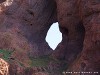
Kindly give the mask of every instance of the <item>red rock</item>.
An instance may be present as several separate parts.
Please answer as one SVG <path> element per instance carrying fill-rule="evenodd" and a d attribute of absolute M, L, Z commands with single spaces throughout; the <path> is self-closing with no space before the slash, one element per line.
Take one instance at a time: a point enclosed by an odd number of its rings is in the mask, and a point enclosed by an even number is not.
<path fill-rule="evenodd" d="M 65 36 L 62 38 L 66 38 L 67 36 L 68 40 L 66 42 L 66 49 L 60 48 L 58 48 L 58 52 L 57 54 L 55 50 L 55 53 L 53 55 L 54 57 L 59 59 L 61 57 L 59 57 L 62 51 L 64 52 L 65 56 L 65 58 L 63 54 L 63 58 L 68 62 L 66 63 L 73 63 L 71 67 L 68 68 L 68 71 L 83 71 L 81 66 L 82 63 L 86 64 L 85 65 L 85 69 L 84 71 L 88 71 L 92 72 L 96 71 L 99 72 L 100 70 L 100 56 L 99 58 L 100 52 L 100 22 L 99 23 L 100 17 L 100 1 L 98 0 L 67 0 L 66 1 L 60 0 L 56 0 L 57 5 L 57 9 L 58 13 L 57 14 L 58 18 L 58 22 L 59 22 L 61 28 L 65 28 L 61 30 L 63 31 L 62 33 Z M 64 32 L 65 29 L 68 30 L 65 35 L 64 34 Z M 81 55 L 76 59 L 75 61 L 75 57 L 78 55 Z M 74 60 L 74 64 L 73 62 L 70 62 Z M 71 74 L 74 75 L 76 74 Z M 84 34 L 85 32 L 85 36 Z M 83 40 L 84 38 L 84 42 Z M 62 49 L 64 50 L 61 50 Z"/>
<path fill-rule="evenodd" d="M 0 47 L 1 49 L 14 50 L 14 51 L 11 56 L 14 58 L 16 58 L 22 62 L 26 63 L 30 63 L 26 61 L 29 60 L 29 57 L 37 57 L 45 55 L 51 54 L 52 50 L 48 45 L 45 40 L 45 37 L 48 30 L 52 23 L 56 21 L 55 20 L 53 13 L 54 15 L 55 11 L 54 2 L 50 0 L 48 1 L 32 1 L 30 2 L 29 0 L 23 1 L 25 0 L 16 0 L 18 1 L 13 0 L 13 2 L 10 2 L 10 5 L 4 6 L 5 4 L 2 4 L 2 6 L 0 6 L 1 10 L 2 8 L 3 10 L 0 11 L 0 42 Z M 48 7 L 48 9 L 44 9 L 47 7 Z M 35 4 L 36 2 L 36 6 L 34 6 Z M 8 1 L 4 2 L 7 3 L 7 2 Z M 37 6 L 38 4 L 39 6 L 39 7 Z M 4 7 L 6 8 L 4 9 L 3 7 Z M 46 16 L 43 16 L 44 15 Z"/>
<path fill-rule="evenodd" d="M 52 54 L 51 55 L 54 59 L 63 60 L 69 65 L 67 70 L 74 71 L 92 71 L 92 72 L 96 71 L 100 71 L 100 56 L 99 58 L 100 52 L 100 0 L 54 0 L 27 0 L 14 0 L 7 5 L 7 4 L 4 3 L 8 2 L 6 0 L 3 4 L 3 0 L 1 1 L 0 2 L 0 49 L 4 49 L 12 51 L 14 51 L 11 55 L 11 57 L 23 63 L 25 67 L 29 67 L 30 60 L 30 56 L 32 58 L 36 58 L 40 56 L 48 55 Z M 60 30 L 63 36 L 63 40 L 62 41 L 58 46 L 55 51 L 52 51 L 52 50 L 48 45 L 45 40 L 46 35 L 52 23 L 56 22 L 57 21 L 58 21 Z M 14 63 L 11 67 L 15 69 L 11 71 L 13 74 L 17 74 L 16 68 L 17 69 L 19 65 L 17 62 L 17 66 L 14 66 L 15 62 Z M 24 75 L 25 71 L 24 69 L 21 69 L 22 75 Z M 37 73 L 37 75 L 46 75 L 42 73 L 41 73 Z M 28 74 L 32 75 L 29 73 L 28 73 Z M 12 0 L 8 0 L 11 1 L 12 1 Z"/>

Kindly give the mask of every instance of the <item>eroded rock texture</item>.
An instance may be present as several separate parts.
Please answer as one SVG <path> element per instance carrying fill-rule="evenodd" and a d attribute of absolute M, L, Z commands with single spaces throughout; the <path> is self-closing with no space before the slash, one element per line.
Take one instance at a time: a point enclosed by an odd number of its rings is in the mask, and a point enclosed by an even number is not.
<path fill-rule="evenodd" d="M 55 8 L 56 8 L 54 4 L 56 4 L 51 0 L 42 0 L 37 1 L 33 0 L 11 0 L 12 2 L 7 6 L 3 6 L 8 3 L 9 3 L 10 0 L 7 1 L 5 3 L 3 2 L 1 7 L 2 9 L 0 13 L 0 43 L 0 49 L 5 49 L 14 50 L 12 57 L 17 58 L 23 58 L 19 60 L 27 61 L 23 59 L 29 58 L 28 57 L 28 54 L 31 57 L 35 57 L 50 54 L 52 50 L 50 49 L 48 45 L 45 41 L 46 34 L 50 26 L 54 21 L 55 23 L 55 17 L 54 19 L 55 12 Z"/>
<path fill-rule="evenodd" d="M 55 51 L 54 56 L 58 58 L 60 57 L 58 56 L 63 56 L 64 58 L 64 54 L 61 55 L 61 52 L 64 51 L 65 55 L 65 58 L 68 64 L 69 63 L 74 59 L 74 63 L 70 65 L 72 66 L 70 67 L 69 67 L 67 71 L 89 71 L 91 72 L 98 71 L 99 73 L 100 69 L 100 56 L 99 58 L 100 52 L 100 22 L 99 24 L 100 18 L 100 1 L 98 0 L 67 0 L 56 0 L 57 6 L 57 13 L 58 21 L 64 37 L 62 38 L 66 38 L 69 40 L 66 40 L 66 44 L 62 45 L 65 47 L 64 45 L 66 45 L 66 49 L 64 48 L 65 50 L 60 50 L 62 49 L 61 47 L 59 51 L 58 49 L 58 53 L 57 56 Z M 80 55 L 78 56 L 77 57 L 76 61 L 75 58 L 78 53 Z M 65 35 L 64 34 L 65 28 L 67 31 Z M 74 75 L 78 75 L 76 74 L 71 74 Z M 94 75 L 96 74 L 92 74 L 90 75 Z M 84 42 L 83 40 L 84 38 Z M 86 75 L 88 75 L 87 73 Z M 65 36 L 66 35 L 68 36 Z"/>
<path fill-rule="evenodd" d="M 76 55 L 82 51 L 83 43 L 83 42 L 85 31 L 83 24 L 79 16 L 78 12 L 78 8 L 77 1 L 72 1 L 74 0 L 68 1 L 58 0 L 56 1 L 57 5 L 57 14 L 58 20 L 60 27 L 61 33 L 62 31 L 63 39 L 61 43 L 58 47 L 57 49 L 53 54 L 53 56 L 59 59 L 65 60 L 65 58 L 67 62 L 69 62 L 73 60 L 74 58 L 75 60 Z M 65 47 L 62 47 L 63 46 Z"/>
<path fill-rule="evenodd" d="M 10 70 L 12 71 L 11 74 L 12 75 L 12 73 L 20 75 L 32 75 L 33 71 L 34 70 L 27 70 L 26 66 L 27 68 L 31 62 L 30 58 L 35 58 L 46 55 L 50 55 L 51 57 L 52 58 L 58 60 L 63 61 L 61 65 L 64 63 L 68 65 L 67 67 L 66 65 L 67 71 L 80 71 L 78 72 L 84 71 L 88 71 L 92 72 L 96 71 L 100 72 L 100 56 L 99 58 L 100 52 L 100 0 L 51 0 L 7 0 L 5 1 L 1 0 L 0 3 L 0 49 L 8 50 L 12 52 L 11 56 L 10 57 L 11 68 Z M 59 44 L 55 51 L 52 51 L 52 50 L 48 45 L 45 40 L 46 34 L 52 23 L 57 22 L 58 20 L 60 31 L 62 32 L 63 38 L 62 42 Z M 37 72 L 39 73 L 33 74 L 36 75 L 45 75 L 45 74 L 46 73 Z M 24 67 L 23 67 L 19 66 L 22 62 L 24 66 Z M 59 75 L 55 73 L 54 73 L 51 75 Z M 52 67 L 56 67 L 54 65 L 54 63 Z M 16 61 L 20 62 L 20 64 L 17 62 Z M 47 75 L 49 74 L 47 72 L 46 75 Z M 90 74 L 93 75 L 97 75 L 95 74 Z M 74 75 L 76 74 L 72 74 L 70 75 Z M 16 65 L 13 64 L 18 64 Z"/>
<path fill-rule="evenodd" d="M 40 56 L 51 54 L 52 51 L 48 45 L 45 40 L 46 34 L 50 26 L 55 20 L 54 15 L 56 15 L 55 12 L 55 3 L 53 1 L 49 0 L 50 1 L 44 0 L 40 1 L 42 0 L 37 1 L 33 0 L 8 0 L 6 1 L 1 3 L 0 22 L 0 49 L 8 50 L 13 51 L 10 58 L 13 58 L 14 62 L 15 61 L 23 62 L 24 66 L 28 67 L 31 62 L 29 58 L 34 58 Z M 18 64 L 16 68 L 16 65 L 14 68 L 13 66 L 11 67 L 16 70 L 13 70 L 15 73 L 16 74 L 19 63 L 13 62 L 14 64 Z M 7 4 L 8 2 L 8 6 Z"/>

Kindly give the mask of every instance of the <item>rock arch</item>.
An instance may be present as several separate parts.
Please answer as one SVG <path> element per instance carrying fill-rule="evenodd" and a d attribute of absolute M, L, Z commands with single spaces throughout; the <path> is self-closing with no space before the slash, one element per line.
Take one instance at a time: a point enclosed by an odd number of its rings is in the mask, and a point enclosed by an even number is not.
<path fill-rule="evenodd" d="M 100 58 L 98 57 L 100 53 L 100 36 L 99 32 L 100 28 L 99 24 L 99 10 L 100 4 L 99 0 L 89 0 L 87 3 L 87 0 L 86 0 L 79 2 L 78 3 L 79 0 L 55 0 L 30 0 L 32 2 L 29 2 L 29 0 L 15 0 L 14 0 L 12 5 L 8 7 L 3 11 L 5 12 L 0 12 L 0 48 L 3 49 L 14 50 L 14 52 L 11 56 L 20 60 L 20 61 L 26 63 L 23 65 L 28 66 L 27 63 L 29 63 L 29 61 L 25 61 L 26 59 L 29 60 L 29 57 L 35 58 L 40 56 L 47 55 L 51 55 L 53 58 L 61 60 L 65 60 L 68 64 L 72 63 L 77 57 L 77 59 L 74 66 L 72 65 L 70 69 L 73 71 L 77 66 L 77 68 L 78 72 L 80 69 L 81 63 L 84 63 L 89 66 L 86 66 L 86 70 L 92 69 L 91 71 L 95 71 L 95 70 L 99 71 L 100 68 L 99 63 Z M 58 21 L 60 25 L 60 31 L 61 31 L 63 35 L 63 39 L 61 43 L 58 45 L 57 50 L 53 51 L 52 50 L 45 41 L 46 34 L 52 23 L 56 22 Z M 94 58 L 88 58 L 92 56 L 96 57 Z M 96 68 L 94 64 L 98 64 L 96 66 Z M 91 62 L 91 59 L 93 63 L 89 63 Z M 79 55 L 78 59 L 77 56 L 77 55 Z M 21 59 L 19 58 L 22 57 Z M 96 48 L 96 52 L 95 50 Z"/>

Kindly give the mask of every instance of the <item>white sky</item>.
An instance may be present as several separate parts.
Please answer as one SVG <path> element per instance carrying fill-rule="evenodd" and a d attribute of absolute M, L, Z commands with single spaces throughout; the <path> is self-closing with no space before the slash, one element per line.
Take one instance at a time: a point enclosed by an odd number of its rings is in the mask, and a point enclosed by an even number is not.
<path fill-rule="evenodd" d="M 54 51 L 57 46 L 62 40 L 62 35 L 60 31 L 59 32 L 59 28 L 58 21 L 57 23 L 53 23 L 53 24 L 50 28 L 47 34 L 46 39 L 47 42 L 52 49 L 53 49 Z"/>

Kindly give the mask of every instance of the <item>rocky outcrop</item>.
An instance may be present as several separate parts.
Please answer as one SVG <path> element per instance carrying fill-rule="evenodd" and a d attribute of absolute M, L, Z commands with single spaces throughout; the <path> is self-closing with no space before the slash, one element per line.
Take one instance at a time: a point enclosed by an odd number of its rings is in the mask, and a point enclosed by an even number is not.
<path fill-rule="evenodd" d="M 56 0 L 57 6 L 57 13 L 58 21 L 60 26 L 60 30 L 62 33 L 63 39 L 61 43 L 59 44 L 55 51 L 56 52 L 53 52 L 52 56 L 59 59 L 64 60 L 66 60 L 67 63 L 69 63 L 73 61 L 82 50 L 83 46 L 83 42 L 85 33 L 85 29 L 83 25 L 83 23 L 79 14 L 78 4 L 77 0 L 72 1 L 72 0 L 70 1 Z"/>
<path fill-rule="evenodd" d="M 60 25 L 61 31 L 63 35 L 63 38 L 67 39 L 66 42 L 66 44 L 62 44 L 63 46 L 66 45 L 66 48 L 63 49 L 61 45 L 58 46 L 58 50 L 56 54 L 56 50 L 53 56 L 57 58 L 59 58 L 59 56 L 61 56 L 65 57 L 65 61 L 66 60 L 68 64 L 69 63 L 74 60 L 74 63 L 70 64 L 71 65 L 68 69 L 67 71 L 76 71 L 81 72 L 83 71 L 96 72 L 94 71 L 99 72 L 100 70 L 100 56 L 99 58 L 100 52 L 100 25 L 99 21 L 100 19 L 100 10 L 99 5 L 100 7 L 100 1 L 96 0 L 73 0 L 65 0 L 67 1 L 60 0 L 56 0 L 57 5 L 57 9 L 58 13 L 57 12 L 58 21 Z M 78 75 L 76 74 L 70 74 L 73 75 Z M 74 58 L 77 56 L 77 59 Z M 90 74 L 93 75 L 97 75 L 95 74 Z M 66 31 L 68 32 L 63 32 Z M 63 50 L 63 55 L 62 53 Z"/>
<path fill-rule="evenodd" d="M 98 0 L 49 0 L 7 0 L 5 1 L 1 0 L 0 3 L 0 49 L 8 50 L 12 52 L 10 58 L 13 62 L 8 62 L 12 65 L 11 67 L 16 69 L 11 69 L 11 71 L 14 70 L 12 73 L 14 72 L 15 73 L 17 68 L 21 70 L 17 70 L 18 73 L 22 72 L 21 75 L 24 75 L 26 68 L 30 66 L 31 60 L 30 58 L 35 58 L 46 55 L 50 55 L 50 57 L 63 63 L 67 64 L 66 69 L 68 71 L 92 71 L 92 72 L 96 71 L 100 71 L 100 62 L 99 64 L 100 58 L 99 59 L 100 51 L 100 5 L 100 1 Z M 45 39 L 47 32 L 53 22 L 57 22 L 59 23 L 59 27 L 62 34 L 63 38 L 62 42 L 60 43 L 54 51 L 49 47 L 45 40 Z M 36 75 L 45 75 L 44 72 L 38 72 L 40 73 L 36 73 Z M 51 65 L 49 67 L 50 68 L 56 67 Z M 20 65 L 24 65 L 24 67 L 20 67 Z M 52 63 L 51 61 L 49 64 Z M 16 65 L 13 64 L 18 64 Z M 55 75 L 57 74 L 52 74 Z"/>
<path fill-rule="evenodd" d="M 0 49 L 12 50 L 14 51 L 11 56 L 14 58 L 16 58 L 21 61 L 26 61 L 26 57 L 28 59 L 30 57 L 37 57 L 39 56 L 51 54 L 52 50 L 48 45 L 45 40 L 46 34 L 48 30 L 52 23 L 56 21 L 54 14 L 55 15 L 56 15 L 55 10 L 56 9 L 55 4 L 52 0 L 47 1 L 47 0 L 40 1 L 26 0 L 8 0 L 6 1 L 1 3 L 1 7 L 0 8 L 2 9 L 0 13 L 0 45 Z"/>

